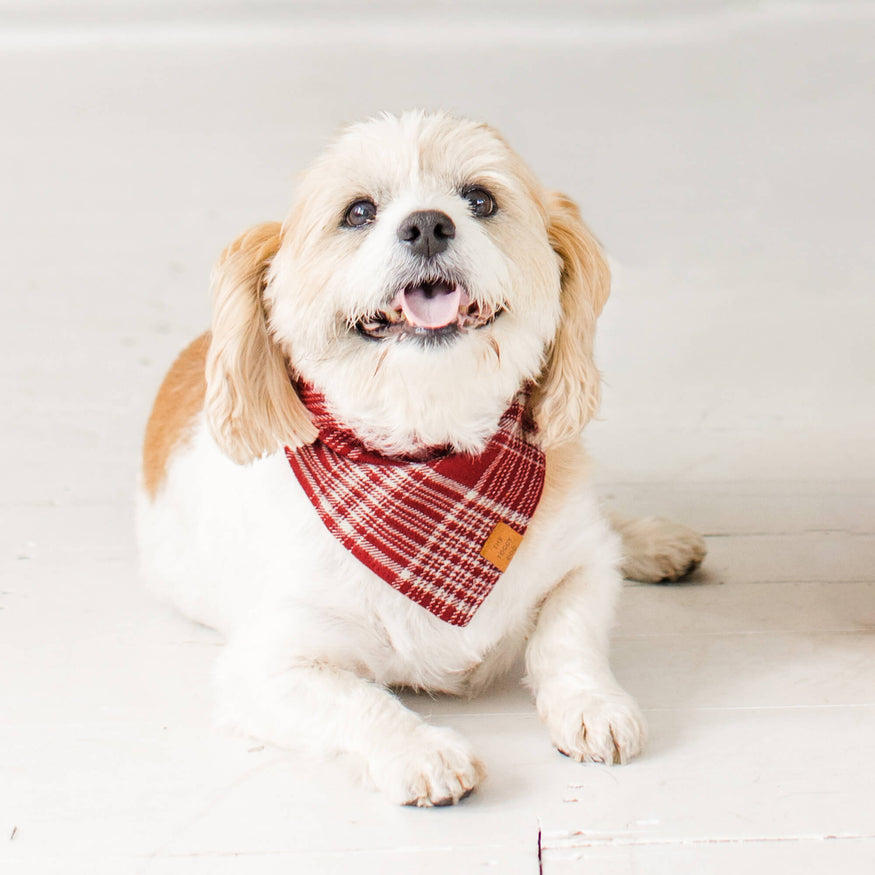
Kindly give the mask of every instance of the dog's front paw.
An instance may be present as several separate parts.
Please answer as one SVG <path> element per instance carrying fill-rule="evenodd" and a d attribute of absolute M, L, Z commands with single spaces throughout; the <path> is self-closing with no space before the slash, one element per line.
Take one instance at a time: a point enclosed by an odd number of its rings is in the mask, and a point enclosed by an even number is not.
<path fill-rule="evenodd" d="M 621 690 L 604 692 L 584 690 L 570 695 L 554 695 L 553 701 L 539 701 L 539 709 L 550 732 L 553 743 L 560 752 L 578 761 L 610 764 L 624 764 L 642 751 L 646 736 L 645 724 L 640 710 L 634 700 Z"/>
<path fill-rule="evenodd" d="M 628 579 L 645 582 L 676 581 L 688 574 L 701 564 L 706 554 L 705 540 L 700 534 L 685 526 L 660 518 L 648 518 L 622 522 L 617 528 L 622 537 L 624 557 L 622 567 L 623 575 Z"/>
<path fill-rule="evenodd" d="M 409 736 L 395 745 L 390 742 L 372 761 L 370 767 L 371 777 L 378 788 L 397 804 L 425 807 L 452 805 L 469 795 L 486 776 L 485 767 L 471 752 L 468 742 L 460 735 L 449 729 L 422 724 Z"/>

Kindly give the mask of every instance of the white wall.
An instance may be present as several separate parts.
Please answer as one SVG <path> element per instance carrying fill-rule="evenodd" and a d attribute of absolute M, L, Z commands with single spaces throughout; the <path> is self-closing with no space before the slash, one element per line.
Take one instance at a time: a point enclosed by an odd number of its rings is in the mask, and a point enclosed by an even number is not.
<path fill-rule="evenodd" d="M 123 27 L 0 39 L 0 191 L 0 240 L 5 286 L 0 305 L 0 354 L 16 376 L 0 386 L 1 409 L 22 409 L 18 428 L 31 455 L 22 461 L 15 442 L 6 453 L 28 490 L 44 478 L 55 435 L 72 427 L 98 448 L 88 459 L 115 472 L 111 480 L 127 496 L 149 399 L 174 351 L 207 323 L 209 266 L 224 244 L 245 225 L 284 214 L 292 179 L 341 123 L 385 109 L 439 105 L 496 124 L 546 182 L 576 197 L 616 265 L 614 291 L 600 327 L 599 359 L 607 380 L 602 421 L 588 431 L 604 480 L 875 479 L 875 344 L 872 143 L 875 139 L 875 22 L 871 4 L 733 5 L 702 16 L 670 15 L 633 24 L 611 18 L 584 22 L 430 21 L 428 27 L 387 19 L 207 28 Z M 53 474 L 81 496 L 97 481 L 85 465 Z M 43 399 L 44 384 L 70 402 Z M 4 12 L 24 5 L 2 0 Z"/>
<path fill-rule="evenodd" d="M 427 17 L 482 18 L 503 21 L 535 18 L 541 20 L 617 20 L 621 19 L 656 20 L 674 16 L 703 16 L 743 10 L 755 12 L 765 7 L 787 5 L 759 0 L 548 0 L 443 0 L 437 5 L 406 0 L 0 0 L 0 21 L 8 23 L 58 23 L 177 21 L 191 19 L 270 20 L 312 18 L 326 20 L 355 18 L 384 17 L 396 20 Z M 796 0 L 795 7 L 836 6 L 829 0 Z"/>

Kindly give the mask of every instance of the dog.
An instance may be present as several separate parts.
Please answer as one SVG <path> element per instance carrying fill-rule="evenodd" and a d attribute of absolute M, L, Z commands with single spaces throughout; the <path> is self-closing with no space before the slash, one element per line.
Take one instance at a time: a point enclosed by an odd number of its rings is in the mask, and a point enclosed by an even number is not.
<path fill-rule="evenodd" d="M 527 684 L 555 748 L 580 762 L 625 763 L 641 751 L 646 736 L 642 714 L 608 667 L 609 632 L 623 573 L 643 581 L 679 578 L 701 562 L 706 549 L 700 535 L 665 520 L 609 520 L 599 507 L 580 433 L 599 407 L 600 376 L 592 358 L 596 320 L 609 294 L 609 271 L 600 248 L 569 197 L 546 190 L 494 128 L 444 113 L 414 111 L 351 125 L 302 176 L 288 219 L 251 228 L 226 248 L 213 272 L 213 327 L 180 354 L 159 391 L 146 431 L 137 513 L 142 571 L 149 585 L 194 620 L 220 630 L 227 640 L 215 672 L 219 712 L 223 724 L 276 745 L 357 759 L 374 785 L 395 803 L 420 806 L 455 804 L 476 789 L 486 772 L 467 741 L 453 730 L 431 725 L 402 705 L 393 687 L 471 696 L 507 670 L 524 648 Z"/>

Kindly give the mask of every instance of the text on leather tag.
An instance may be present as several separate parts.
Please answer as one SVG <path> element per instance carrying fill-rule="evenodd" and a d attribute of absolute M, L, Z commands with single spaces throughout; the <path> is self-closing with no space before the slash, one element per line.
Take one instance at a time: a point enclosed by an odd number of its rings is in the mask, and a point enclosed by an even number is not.
<path fill-rule="evenodd" d="M 506 570 L 522 540 L 522 535 L 503 522 L 498 522 L 484 544 L 480 554 L 485 559 L 502 572 Z"/>

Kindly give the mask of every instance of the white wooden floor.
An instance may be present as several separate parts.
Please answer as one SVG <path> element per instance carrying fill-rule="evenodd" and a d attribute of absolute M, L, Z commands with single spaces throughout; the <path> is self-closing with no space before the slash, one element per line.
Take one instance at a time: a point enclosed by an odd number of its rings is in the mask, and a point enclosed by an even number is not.
<path fill-rule="evenodd" d="M 875 197 L 875 17 L 871 5 L 805 3 L 793 7 L 728 3 L 694 15 L 668 11 L 637 23 L 620 20 L 598 4 L 597 24 L 574 20 L 412 21 L 198 24 L 0 29 L 0 411 L 0 873 L 9 873 L 523 873 L 875 872 L 875 261 L 872 240 Z M 603 319 L 599 356 L 608 384 L 602 419 L 588 433 L 607 503 L 626 512 L 670 515 L 708 533 L 706 566 L 682 585 L 626 587 L 614 646 L 617 675 L 644 707 L 652 735 L 646 755 L 626 767 L 579 766 L 553 751 L 515 677 L 474 702 L 406 696 L 410 706 L 470 736 L 491 772 L 481 791 L 455 809 L 393 809 L 337 767 L 211 731 L 210 670 L 221 641 L 149 599 L 137 581 L 131 514 L 140 436 L 152 395 L 175 350 L 206 326 L 209 264 L 227 240 L 249 223 L 283 216 L 293 175 L 341 121 L 420 104 L 450 108 L 496 123 L 545 180 L 578 198 L 616 264 L 615 295 Z"/>

